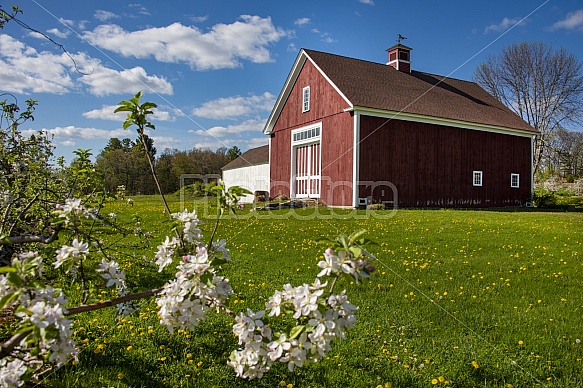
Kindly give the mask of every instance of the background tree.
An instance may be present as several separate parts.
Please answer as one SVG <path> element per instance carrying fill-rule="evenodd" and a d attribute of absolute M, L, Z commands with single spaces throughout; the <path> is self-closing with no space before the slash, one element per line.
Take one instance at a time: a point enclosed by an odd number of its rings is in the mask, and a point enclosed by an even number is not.
<path fill-rule="evenodd" d="M 535 141 L 533 167 L 536 174 L 547 153 L 550 139 L 553 133 L 568 123 L 577 122 L 583 115 L 583 87 L 582 64 L 574 55 L 570 54 L 563 48 L 556 50 L 551 46 L 543 43 L 525 42 L 505 47 L 499 55 L 490 57 L 475 70 L 474 78 L 477 83 L 520 116 L 541 133 Z"/>
<path fill-rule="evenodd" d="M 229 162 L 235 159 L 241 155 L 242 153 L 240 149 L 236 146 L 234 146 L 228 150 L 226 155 Z"/>

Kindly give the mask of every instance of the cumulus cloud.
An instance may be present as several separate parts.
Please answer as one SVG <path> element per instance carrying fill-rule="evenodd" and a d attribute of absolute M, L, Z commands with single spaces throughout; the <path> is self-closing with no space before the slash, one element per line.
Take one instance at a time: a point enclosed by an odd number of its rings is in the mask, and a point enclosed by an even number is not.
<path fill-rule="evenodd" d="M 583 9 L 568 13 L 564 19 L 557 22 L 553 24 L 552 28 L 556 30 L 557 29 L 579 30 L 583 31 Z"/>
<path fill-rule="evenodd" d="M 510 18 L 504 17 L 502 21 L 500 23 L 496 23 L 489 25 L 485 28 L 485 33 L 497 32 L 501 32 L 505 31 L 511 27 L 512 27 L 521 21 L 521 19 L 519 18 Z"/>
<path fill-rule="evenodd" d="M 248 116 L 263 111 L 270 111 L 275 103 L 275 96 L 268 92 L 266 92 L 261 95 L 244 97 L 239 96 L 224 98 L 220 98 L 216 100 L 205 102 L 202 107 L 192 109 L 192 114 L 199 117 L 214 119 L 232 119 L 243 116 Z"/>
<path fill-rule="evenodd" d="M 84 53 L 70 53 L 70 57 L 63 53 L 58 55 L 47 51 L 39 52 L 35 49 L 7 35 L 0 34 L 0 72 L 3 76 L 2 90 L 19 93 L 41 93 L 64 94 L 77 89 L 85 85 L 89 87 L 88 92 L 97 95 L 126 94 L 130 91 L 148 90 L 164 94 L 173 94 L 172 85 L 162 77 L 147 74 L 143 68 L 139 67 L 119 71 L 104 67 L 98 59 L 92 58 Z M 85 74 L 79 77 L 79 73 L 75 69 L 75 65 Z"/>
<path fill-rule="evenodd" d="M 315 28 L 310 31 L 313 33 L 320 35 L 321 40 L 326 43 L 333 43 L 337 41 L 331 37 L 333 36 L 328 32 L 323 32 Z"/>
<path fill-rule="evenodd" d="M 206 33 L 193 26 L 185 26 L 180 23 L 175 23 L 165 27 L 153 28 L 130 32 L 115 24 L 100 25 L 93 30 L 85 32 L 84 38 L 95 46 L 112 51 L 127 57 L 144 58 L 152 57 L 161 62 L 172 63 L 186 63 L 193 69 L 202 70 L 228 68 L 233 68 L 241 66 L 240 60 L 248 60 L 255 63 L 263 63 L 273 61 L 268 46 L 278 41 L 290 33 L 275 27 L 270 18 L 262 18 L 258 16 L 242 15 L 239 20 L 231 24 L 216 24 Z"/>
<path fill-rule="evenodd" d="M 371 5 L 371 6 L 374 5 L 374 1 L 372 0 L 358 0 L 359 2 L 364 4 Z"/>
<path fill-rule="evenodd" d="M 173 94 L 173 89 L 171 84 L 163 78 L 154 75 L 150 76 L 146 72 L 142 67 L 138 66 L 131 69 L 126 69 L 119 71 L 103 67 L 98 67 L 91 73 L 78 78 L 80 82 L 89 86 L 90 93 L 99 96 L 114 94 L 125 94 L 130 93 L 134 94 L 143 89 L 148 89 L 149 91 L 164 94 Z"/>
<path fill-rule="evenodd" d="M 227 126 L 216 126 L 211 128 L 207 130 L 190 130 L 187 132 L 202 136 L 218 138 L 224 137 L 230 135 L 239 135 L 247 132 L 256 133 L 261 132 L 265 124 L 266 120 L 264 119 L 261 120 L 257 119 L 249 119 L 241 123 Z"/>
<path fill-rule="evenodd" d="M 127 116 L 127 112 L 122 112 L 114 113 L 115 109 L 119 106 L 115 105 L 105 105 L 98 109 L 94 109 L 83 113 L 82 116 L 87 118 L 94 119 L 98 119 L 116 121 L 121 122 L 125 121 Z M 175 121 L 175 117 L 172 116 L 170 112 L 155 108 L 152 110 L 154 114 L 150 117 L 150 121 Z"/>
<path fill-rule="evenodd" d="M 304 18 L 300 18 L 294 21 L 294 24 L 300 26 L 300 27 L 310 23 L 311 20 L 308 18 L 306 17 L 302 17 Z"/>
<path fill-rule="evenodd" d="M 197 23 L 201 23 L 206 21 L 207 19 L 208 21 L 208 15 L 204 15 L 206 16 L 191 16 L 189 19 L 194 22 Z"/>
<path fill-rule="evenodd" d="M 84 140 L 107 139 L 114 137 L 127 137 L 128 132 L 122 129 L 111 130 L 107 130 L 96 128 L 68 126 L 64 127 L 57 127 L 49 129 L 42 129 L 43 132 L 57 139 L 80 139 Z M 29 136 L 38 133 L 38 131 L 30 129 L 21 131 L 24 136 Z"/>
<path fill-rule="evenodd" d="M 47 30 L 47 33 L 55 36 L 59 38 L 63 39 L 67 38 L 70 34 L 71 33 L 70 30 L 66 30 L 62 31 L 56 28 L 51 29 Z M 43 39 L 45 38 L 41 36 Z"/>
<path fill-rule="evenodd" d="M 119 18 L 119 15 L 116 14 L 112 12 L 103 10 L 96 10 L 94 14 L 94 17 L 99 20 L 103 22 L 108 20 L 111 19 Z"/>

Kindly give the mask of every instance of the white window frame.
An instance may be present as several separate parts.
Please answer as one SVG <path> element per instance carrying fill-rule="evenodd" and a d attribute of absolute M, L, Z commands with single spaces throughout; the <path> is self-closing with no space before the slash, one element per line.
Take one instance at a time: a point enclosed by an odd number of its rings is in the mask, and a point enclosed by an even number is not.
<path fill-rule="evenodd" d="M 308 112 L 310 109 L 310 86 L 307 86 L 302 89 L 302 113 Z"/>
<path fill-rule="evenodd" d="M 515 173 L 511 173 L 511 178 L 510 182 L 511 188 L 519 188 L 520 186 L 520 174 Z"/>
<path fill-rule="evenodd" d="M 481 187 L 483 182 L 483 171 L 474 170 L 472 174 L 472 182 L 473 186 L 476 186 Z"/>

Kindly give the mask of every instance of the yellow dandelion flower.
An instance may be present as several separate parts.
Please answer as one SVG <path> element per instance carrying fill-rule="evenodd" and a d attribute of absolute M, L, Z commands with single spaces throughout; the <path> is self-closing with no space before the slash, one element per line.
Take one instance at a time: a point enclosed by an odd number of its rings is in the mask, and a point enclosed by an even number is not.
<path fill-rule="evenodd" d="M 282 381 L 278 384 L 283 387 L 286 386 L 286 382 L 284 381 Z"/>
<path fill-rule="evenodd" d="M 431 382 L 433 385 L 437 385 L 438 384 L 438 380 L 436 379 L 432 379 Z"/>
<path fill-rule="evenodd" d="M 163 350 L 165 347 L 165 345 L 160 345 L 159 348 L 161 350 Z"/>
<path fill-rule="evenodd" d="M 518 343 L 519 345 L 523 345 L 525 343 L 521 340 L 519 340 Z"/>
<path fill-rule="evenodd" d="M 198 368 L 199 367 L 204 363 L 201 361 L 199 361 L 197 364 Z"/>
<path fill-rule="evenodd" d="M 164 361 L 168 358 L 165 357 L 160 358 L 161 361 Z"/>
<path fill-rule="evenodd" d="M 192 354 L 190 353 L 189 352 L 186 356 L 186 358 L 190 359 L 191 357 L 192 359 Z"/>
<path fill-rule="evenodd" d="M 128 351 L 132 350 L 133 347 L 131 345 L 127 347 L 126 350 Z"/>
<path fill-rule="evenodd" d="M 438 381 L 442 383 L 446 380 L 445 379 L 443 376 L 439 376 L 438 380 L 440 380 Z"/>
<path fill-rule="evenodd" d="M 477 369 L 479 368 L 479 363 L 478 365 L 477 361 L 472 361 L 472 363 L 473 367 Z"/>
<path fill-rule="evenodd" d="M 122 373 L 118 373 L 117 378 L 121 380 L 122 379 L 124 378 L 124 374 Z"/>
<path fill-rule="evenodd" d="M 388 383 L 385 383 L 384 388 L 392 388 L 392 384 L 390 382 L 386 382 Z"/>
<path fill-rule="evenodd" d="M 191 359 L 192 360 L 188 360 L 188 364 L 191 365 L 193 364 L 193 360 Z"/>
<path fill-rule="evenodd" d="M 289 383 L 288 385 L 287 383 L 287 388 L 293 388 L 293 384 Z"/>

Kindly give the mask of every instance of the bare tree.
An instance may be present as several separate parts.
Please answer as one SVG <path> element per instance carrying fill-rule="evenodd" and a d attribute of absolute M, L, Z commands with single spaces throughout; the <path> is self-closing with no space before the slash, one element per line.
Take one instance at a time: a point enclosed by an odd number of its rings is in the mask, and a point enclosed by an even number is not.
<path fill-rule="evenodd" d="M 513 110 L 532 126 L 540 132 L 535 141 L 533 166 L 535 174 L 547 152 L 548 142 L 553 132 L 571 122 L 578 122 L 583 116 L 583 87 L 582 64 L 574 55 L 570 54 L 563 48 L 556 50 L 551 46 L 543 43 L 524 42 L 506 47 L 498 56 L 491 56 L 475 70 L 474 78 L 476 82 L 500 101 Z"/>

